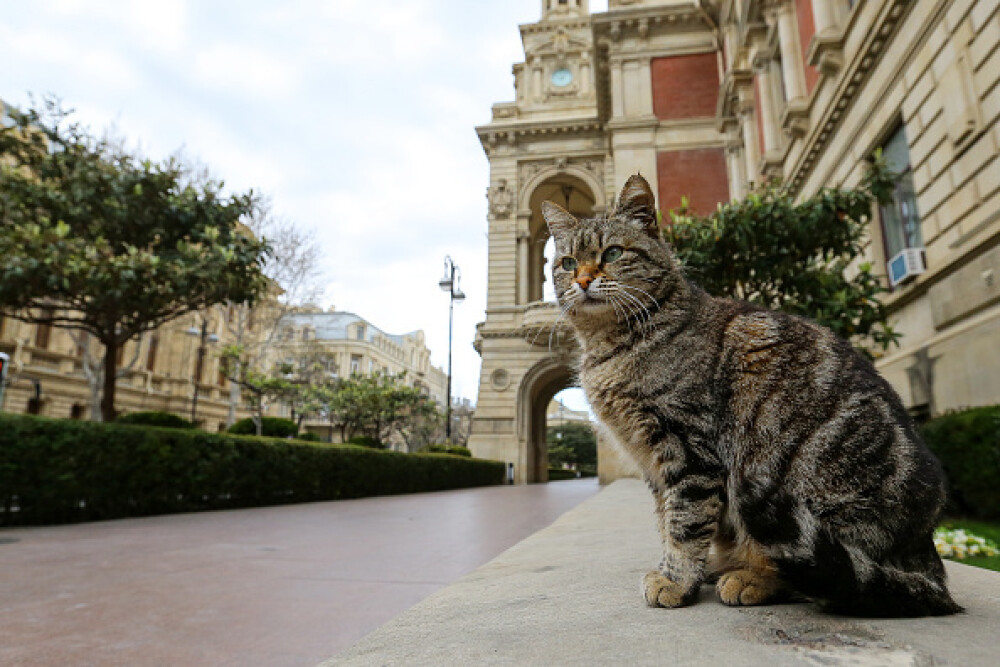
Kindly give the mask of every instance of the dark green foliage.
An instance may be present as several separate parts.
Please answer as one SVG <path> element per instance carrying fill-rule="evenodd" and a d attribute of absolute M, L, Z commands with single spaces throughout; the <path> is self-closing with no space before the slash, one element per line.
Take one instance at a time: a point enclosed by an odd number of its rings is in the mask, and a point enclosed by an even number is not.
<path fill-rule="evenodd" d="M 922 434 L 929 447 L 941 461 L 949 481 L 952 502 L 962 514 L 982 518 L 1000 518 L 1000 406 L 988 406 L 950 413 L 931 420 L 922 426 Z"/>
<path fill-rule="evenodd" d="M 101 409 L 104 421 L 113 421 L 117 351 L 128 341 L 186 313 L 228 301 L 254 303 L 269 287 L 261 266 L 270 251 L 265 241 L 252 238 L 239 223 L 254 209 L 253 194 L 225 195 L 221 183 L 205 179 L 174 158 L 159 164 L 139 158 L 108 138 L 100 139 L 81 126 L 67 121 L 68 113 L 51 99 L 41 108 L 22 113 L 8 109 L 14 123 L 0 132 L 0 313 L 27 321 L 91 333 L 105 348 L 104 387 Z"/>
<path fill-rule="evenodd" d="M 262 435 L 265 437 L 284 438 L 295 437 L 297 434 L 297 428 L 296 423 L 289 419 L 269 417 L 262 418 Z M 237 421 L 227 429 L 228 433 L 236 435 L 257 435 L 257 430 L 256 425 L 252 418 L 245 418 Z"/>
<path fill-rule="evenodd" d="M 445 444 L 433 444 L 425 447 L 420 450 L 421 452 L 430 453 L 440 453 L 468 457 L 472 456 L 471 450 L 463 446 L 453 446 Z"/>
<path fill-rule="evenodd" d="M 85 521 L 157 514 L 330 500 L 500 484 L 505 476 L 503 462 L 375 451 L 359 447 L 310 444 L 292 441 L 207 433 L 199 430 L 164 429 L 0 414 L 0 525 L 23 525 Z"/>
<path fill-rule="evenodd" d="M 560 481 L 572 479 L 577 479 L 580 475 L 577 470 L 573 470 L 558 468 L 548 468 L 548 481 Z"/>
<path fill-rule="evenodd" d="M 296 436 L 296 440 L 311 442 L 319 442 L 322 440 L 318 434 L 311 432 L 303 432 Z"/>
<path fill-rule="evenodd" d="M 550 465 L 560 466 L 564 464 L 575 466 L 582 471 L 596 471 L 597 463 L 597 446 L 596 437 L 591 426 L 585 423 L 568 422 L 562 425 L 547 427 L 547 444 Z"/>
<path fill-rule="evenodd" d="M 844 338 L 869 342 L 884 351 L 900 337 L 887 322 L 888 314 L 878 297 L 887 291 L 868 262 L 861 261 L 867 239 L 867 224 L 875 202 L 884 195 L 892 177 L 878 155 L 860 185 L 854 190 L 825 189 L 809 199 L 796 201 L 792 193 L 776 183 L 751 193 L 743 200 L 722 205 L 711 215 L 703 218 L 689 215 L 684 210 L 671 212 L 672 223 L 663 227 L 664 238 L 670 243 L 690 278 L 712 295 L 742 299 L 769 308 L 811 318 Z"/>
<path fill-rule="evenodd" d="M 116 421 L 120 423 L 151 426 L 169 428 L 181 428 L 186 429 L 195 428 L 192 422 L 172 413 L 157 411 L 145 411 L 143 412 L 128 413 L 117 418 Z"/>
<path fill-rule="evenodd" d="M 384 447 L 380 441 L 373 437 L 359 435 L 350 438 L 347 442 L 350 444 L 373 449 L 383 449 Z"/>

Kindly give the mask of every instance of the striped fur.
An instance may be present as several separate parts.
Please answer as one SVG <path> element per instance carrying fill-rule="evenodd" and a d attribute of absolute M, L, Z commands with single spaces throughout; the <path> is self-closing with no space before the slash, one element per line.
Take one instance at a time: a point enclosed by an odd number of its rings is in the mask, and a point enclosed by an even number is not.
<path fill-rule="evenodd" d="M 639 463 L 653 495 L 663 547 L 663 561 L 642 581 L 645 600 L 652 606 L 675 607 L 690 603 L 703 582 L 718 575 L 717 591 L 725 604 L 739 605 L 775 602 L 794 592 L 814 598 L 834 611 L 871 616 L 913 616 L 950 614 L 961 610 L 947 592 L 943 567 L 930 537 L 945 499 L 940 466 L 921 441 L 898 396 L 869 363 L 846 342 L 811 321 L 710 296 L 686 280 L 658 232 L 652 191 L 640 176 L 630 178 L 610 216 L 579 220 L 551 202 L 542 206 L 556 245 L 553 274 L 556 294 L 581 343 L 579 379 L 596 414 L 620 446 Z"/>

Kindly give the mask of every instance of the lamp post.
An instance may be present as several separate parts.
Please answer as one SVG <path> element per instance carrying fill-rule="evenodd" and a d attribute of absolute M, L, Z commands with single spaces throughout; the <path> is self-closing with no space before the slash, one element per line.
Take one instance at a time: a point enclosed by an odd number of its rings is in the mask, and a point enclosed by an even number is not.
<path fill-rule="evenodd" d="M 444 258 L 444 276 L 439 282 L 439 288 L 449 293 L 449 326 L 448 359 L 447 399 L 446 412 L 446 439 L 450 444 L 452 427 L 451 422 L 452 350 L 453 312 L 454 301 L 463 301 L 465 297 L 459 286 L 460 270 L 449 256 Z"/>
<path fill-rule="evenodd" d="M 208 334 L 207 329 L 207 319 L 202 315 L 201 327 L 192 326 L 185 332 L 189 335 L 199 337 L 199 345 L 197 353 L 197 362 L 192 380 L 193 390 L 193 395 L 191 411 L 191 421 L 194 425 L 196 421 L 197 407 L 199 394 L 198 385 L 202 379 L 204 359 L 206 350 L 206 343 L 213 343 L 218 342 L 219 338 L 216 334 Z"/>

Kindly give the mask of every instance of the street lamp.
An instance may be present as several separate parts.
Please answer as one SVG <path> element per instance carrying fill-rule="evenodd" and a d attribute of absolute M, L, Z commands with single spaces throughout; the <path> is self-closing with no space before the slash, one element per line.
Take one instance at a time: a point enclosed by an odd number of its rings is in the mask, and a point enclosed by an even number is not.
<path fill-rule="evenodd" d="M 460 302 L 466 298 L 459 286 L 460 276 L 460 270 L 448 255 L 444 260 L 444 276 L 439 282 L 439 288 L 449 293 L 449 329 L 448 362 L 447 397 L 446 412 L 446 441 L 451 442 L 451 395 L 452 373 L 452 341 L 453 319 L 453 308 L 455 300 Z"/>
<path fill-rule="evenodd" d="M 189 335 L 199 337 L 199 343 L 197 361 L 192 381 L 193 389 L 193 395 L 191 411 L 191 421 L 193 425 L 196 421 L 197 406 L 199 393 L 198 385 L 202 380 L 204 359 L 206 350 L 206 343 L 216 343 L 219 339 L 216 334 L 208 334 L 207 329 L 207 319 L 203 315 L 200 329 L 192 325 L 186 332 Z"/>

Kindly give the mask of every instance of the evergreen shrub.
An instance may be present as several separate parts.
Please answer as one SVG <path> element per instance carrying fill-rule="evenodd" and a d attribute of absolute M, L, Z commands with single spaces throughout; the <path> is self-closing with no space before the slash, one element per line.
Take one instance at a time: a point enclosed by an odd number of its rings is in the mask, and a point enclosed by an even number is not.
<path fill-rule="evenodd" d="M 497 461 L 379 451 L 358 447 L 209 433 L 199 430 L 143 428 L 125 424 L 57 420 L 21 415 L 0 415 L 0 525 L 30 525 L 74 522 L 159 514 L 319 501 L 450 489 L 503 483 L 506 465 Z"/>
<path fill-rule="evenodd" d="M 268 437 L 281 438 L 296 437 L 298 430 L 296 423 L 289 419 L 269 417 L 263 417 L 262 422 L 262 436 Z M 227 429 L 228 433 L 236 435 L 257 435 L 257 430 L 256 425 L 252 418 L 245 418 L 237 421 Z"/>
<path fill-rule="evenodd" d="M 471 450 L 463 446 L 455 446 L 444 444 L 432 444 L 424 447 L 421 451 L 427 453 L 441 453 L 467 457 L 472 457 Z"/>
<path fill-rule="evenodd" d="M 1000 519 L 1000 406 L 987 406 L 949 413 L 931 420 L 922 426 L 922 434 L 929 447 L 940 460 L 950 483 L 951 501 L 957 511 L 965 515 L 983 518 Z"/>
<path fill-rule="evenodd" d="M 159 411 L 141 411 L 143 412 L 126 413 L 115 420 L 120 423 L 151 426 L 167 428 L 179 428 L 188 429 L 196 427 L 192 422 L 177 415 L 172 413 Z"/>
<path fill-rule="evenodd" d="M 374 449 L 384 449 L 383 444 L 378 439 L 368 436 L 357 435 L 352 437 L 348 440 L 348 444 Z"/>

